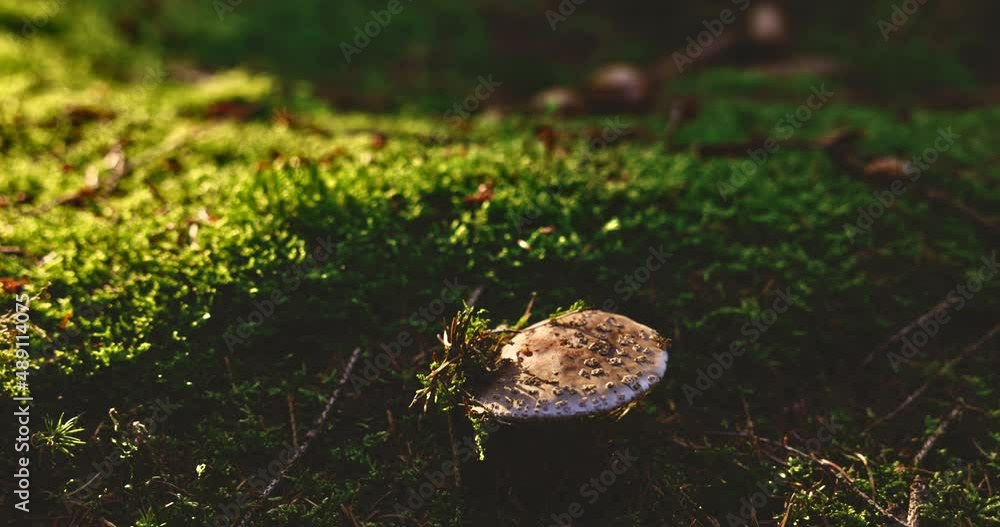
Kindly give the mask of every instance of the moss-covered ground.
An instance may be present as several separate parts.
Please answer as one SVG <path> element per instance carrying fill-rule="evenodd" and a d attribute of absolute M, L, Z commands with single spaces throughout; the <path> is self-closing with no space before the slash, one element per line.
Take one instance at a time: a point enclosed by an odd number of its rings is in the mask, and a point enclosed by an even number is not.
<path fill-rule="evenodd" d="M 892 524 L 886 513 L 906 519 L 914 477 L 927 486 L 920 515 L 930 524 L 981 526 L 1000 524 L 1000 421 L 997 340 L 982 339 L 999 321 L 1000 277 L 981 279 L 1000 251 L 997 233 L 970 217 L 1000 211 L 1000 109 L 931 110 L 873 107 L 834 93 L 796 129 L 788 119 L 823 82 L 805 77 L 790 83 L 723 72 L 694 77 L 673 87 L 680 95 L 698 93 L 699 109 L 665 149 L 663 116 L 579 119 L 482 117 L 455 125 L 435 115 L 338 113 L 264 75 L 236 70 L 185 83 L 156 67 L 116 80 L 101 76 L 57 34 L 0 34 L 0 277 L 4 277 L 3 398 L 17 393 L 15 294 L 30 295 L 30 386 L 35 444 L 31 518 L 48 525 L 229 525 L 248 514 L 262 525 L 549 525 L 573 511 L 583 511 L 573 525 L 699 525 L 864 526 Z M 517 322 L 534 292 L 534 320 L 580 299 L 651 325 L 675 341 L 665 382 L 621 419 L 497 429 L 487 437 L 485 461 L 471 456 L 469 422 L 408 408 L 445 322 L 470 296 L 498 322 Z M 865 130 L 855 147 L 860 157 L 936 155 L 917 176 L 858 178 L 820 149 L 792 147 L 846 129 Z M 356 346 L 364 352 L 328 426 L 263 504 L 255 499 L 263 480 L 282 468 L 287 445 L 302 442 Z M 699 145 L 742 142 L 772 136 L 785 146 L 756 164 L 749 155 L 709 156 Z M 55 448 L 41 418 L 77 417 L 84 444 Z M 888 346 L 883 342 L 948 297 L 948 312 Z M 600 484 L 614 452 L 628 453 L 623 472 Z M 955 417 L 914 467 L 920 448 L 955 408 Z M 13 510 L 12 478 L 0 480 L 4 515 Z M 589 136 L 606 130 L 617 136 L 604 148 L 593 148 Z M 7 475 L 15 467 L 9 445 L 0 455 Z M 460 480 L 446 467 L 456 454 L 463 460 Z M 891 207 L 877 207 L 879 196 L 893 195 Z M 910 404 L 891 412 L 926 383 Z"/>

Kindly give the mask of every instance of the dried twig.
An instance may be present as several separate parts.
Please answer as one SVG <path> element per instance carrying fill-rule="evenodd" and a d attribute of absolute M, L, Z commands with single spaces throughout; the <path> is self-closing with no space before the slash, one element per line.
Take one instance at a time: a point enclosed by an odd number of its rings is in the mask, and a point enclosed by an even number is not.
<path fill-rule="evenodd" d="M 906 398 L 894 409 L 886 415 L 875 420 L 864 429 L 866 433 L 877 425 L 894 417 L 913 402 L 929 388 L 931 381 L 949 371 L 960 362 L 979 351 L 983 346 L 998 335 L 1000 335 L 1000 324 L 996 324 L 991 330 L 971 344 L 967 346 L 957 355 L 944 364 L 936 373 L 932 379 L 926 381 Z"/>
<path fill-rule="evenodd" d="M 527 324 L 530 319 L 534 302 L 537 296 L 537 292 L 532 292 L 528 303 L 524 312 L 520 318 L 515 325 L 510 329 L 518 330 L 522 329 Z"/>
<path fill-rule="evenodd" d="M 475 305 L 483 291 L 485 286 L 479 285 L 472 291 L 466 300 L 466 305 L 470 306 L 470 307 Z"/>
<path fill-rule="evenodd" d="M 289 415 L 292 440 L 292 445 L 294 448 L 298 448 L 298 438 L 296 416 L 294 408 L 294 395 L 290 393 L 286 395 L 286 398 Z"/>
<path fill-rule="evenodd" d="M 324 409 L 314 422 L 313 427 L 305 434 L 305 439 L 299 447 L 295 449 L 288 461 L 279 472 L 267 485 L 255 501 L 260 504 L 269 497 L 284 476 L 301 456 L 307 451 L 312 441 L 324 431 L 326 423 L 339 396 L 342 388 L 346 383 L 361 353 L 361 348 L 357 347 L 352 353 L 348 362 L 343 371 L 335 389 L 326 402 Z M 246 524 L 246 517 L 239 523 L 240 527 Z"/>
<path fill-rule="evenodd" d="M 795 495 L 793 494 L 789 499 L 786 504 L 785 511 L 782 519 L 778 527 L 785 527 L 790 517 L 791 510 L 793 505 L 795 501 Z"/>
<path fill-rule="evenodd" d="M 952 304 L 947 296 L 938 303 L 927 312 L 915 319 L 899 330 L 882 344 L 877 350 L 870 353 L 864 360 L 864 365 L 870 364 L 876 355 L 885 353 L 889 347 L 903 338 L 912 330 L 934 317 L 939 313 L 947 309 Z"/>
<path fill-rule="evenodd" d="M 453 412 L 448 412 L 447 417 L 448 431 L 451 448 L 453 468 L 453 475 L 456 487 L 457 488 L 461 488 L 461 476 L 460 457 L 458 449 L 458 444 L 455 439 L 453 419 Z"/>
<path fill-rule="evenodd" d="M 832 461 L 818 457 L 813 454 L 804 452 L 796 448 L 774 440 L 758 436 L 751 436 L 745 433 L 740 433 L 736 434 L 723 434 L 726 435 L 734 435 L 749 440 L 755 440 L 779 447 L 801 458 L 811 461 L 833 475 L 843 480 L 853 492 L 860 497 L 872 507 L 887 518 L 897 523 L 906 527 L 907 523 L 895 516 L 886 509 L 880 505 L 870 496 L 860 489 L 851 477 L 844 469 Z"/>
<path fill-rule="evenodd" d="M 923 461 L 935 444 L 945 433 L 950 423 L 962 413 L 962 405 L 956 405 L 946 416 L 942 418 L 936 428 L 927 439 L 913 459 L 913 470 L 919 469 Z M 907 520 L 908 527 L 919 527 L 920 521 L 920 508 L 926 496 L 926 485 L 923 474 L 918 472 L 911 484 Z"/>
<path fill-rule="evenodd" d="M 995 218 L 987 215 L 974 208 L 967 205 L 945 190 L 931 187 L 931 188 L 921 188 L 921 192 L 930 202 L 942 203 L 951 207 L 973 222 L 978 224 L 985 229 L 995 235 L 1000 235 L 1000 225 Z"/>

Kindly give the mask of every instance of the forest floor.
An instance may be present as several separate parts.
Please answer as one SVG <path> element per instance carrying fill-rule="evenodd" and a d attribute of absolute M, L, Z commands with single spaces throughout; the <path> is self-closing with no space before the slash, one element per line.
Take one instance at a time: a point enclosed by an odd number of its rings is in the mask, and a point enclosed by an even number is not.
<path fill-rule="evenodd" d="M 7 402 L 18 393 L 17 335 L 29 336 L 33 472 L 30 518 L 60 525 L 233 525 L 246 516 L 268 525 L 560 525 L 674 525 L 873 526 L 920 518 L 929 524 L 982 526 L 1000 523 L 1000 371 L 998 367 L 1000 223 L 1000 108 L 894 110 L 841 96 L 838 84 L 804 76 L 791 81 L 727 70 L 706 72 L 674 87 L 676 99 L 697 108 L 673 123 L 663 115 L 577 118 L 485 115 L 458 123 L 437 115 L 336 113 L 306 95 L 289 95 L 269 76 L 233 69 L 188 82 L 156 70 L 127 82 L 102 79 L 46 34 L 27 39 L 0 33 L 0 156 L 0 273 L 3 289 L 0 377 Z M 674 340 L 665 380 L 623 418 L 495 428 L 486 440 L 484 461 L 471 454 L 469 422 L 408 408 L 446 320 L 472 299 L 498 323 L 517 321 L 534 293 L 533 321 L 577 301 L 634 318 Z M 303 442 L 356 347 L 363 353 L 328 422 L 301 460 L 287 468 L 288 452 Z M 14 479 L 0 480 L 0 506 L 13 511 Z M 257 500 L 262 485 L 288 468 L 268 500 Z M 19 329 L 18 298 L 26 297 L 30 323 Z M 8 474 L 15 469 L 12 450 L 0 454 Z M 449 466 L 461 456 L 460 479 Z"/>

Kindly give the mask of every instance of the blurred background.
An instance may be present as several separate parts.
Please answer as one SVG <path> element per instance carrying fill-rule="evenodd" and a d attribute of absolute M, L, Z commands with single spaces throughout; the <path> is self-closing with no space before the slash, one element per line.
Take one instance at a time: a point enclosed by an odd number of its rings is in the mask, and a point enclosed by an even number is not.
<path fill-rule="evenodd" d="M 673 52 L 682 50 L 724 9 L 732 9 L 735 19 L 694 66 L 741 67 L 762 74 L 830 73 L 857 97 L 905 106 L 919 101 L 938 105 L 980 103 L 991 95 L 979 87 L 1000 81 L 994 58 L 1000 51 L 1000 39 L 987 37 L 1000 13 L 1000 4 L 989 0 L 911 1 L 900 0 L 817 2 L 720 0 L 700 2 L 630 0 L 613 2 L 594 0 L 442 0 L 431 3 L 401 0 L 385 29 L 368 25 L 377 34 L 347 62 L 344 45 L 366 44 L 362 29 L 374 20 L 372 11 L 386 11 L 388 0 L 326 2 L 319 0 L 284 2 L 241 0 L 145 0 L 132 2 L 46 0 L 10 3 L 0 22 L 10 32 L 68 34 L 65 44 L 103 74 L 124 80 L 139 78 L 153 65 L 162 65 L 167 75 L 184 78 L 226 68 L 245 67 L 274 74 L 289 93 L 302 88 L 338 107 L 380 111 L 443 111 L 471 90 L 479 75 L 490 75 L 502 85 L 488 106 L 517 109 L 543 90 L 556 86 L 579 87 L 604 65 L 625 62 L 649 76 L 655 91 L 697 89 L 678 82 Z"/>

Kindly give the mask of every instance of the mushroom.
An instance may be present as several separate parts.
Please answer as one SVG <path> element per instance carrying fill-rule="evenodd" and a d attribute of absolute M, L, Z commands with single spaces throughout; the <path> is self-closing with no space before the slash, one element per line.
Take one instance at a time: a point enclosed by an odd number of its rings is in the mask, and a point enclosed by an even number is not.
<path fill-rule="evenodd" d="M 583 108 L 582 100 L 578 93 L 571 88 L 560 86 L 554 86 L 536 94 L 531 101 L 531 110 L 537 113 L 543 113 L 552 112 L 558 115 L 563 116 L 573 115 L 581 112 Z"/>
<path fill-rule="evenodd" d="M 602 67 L 594 73 L 589 82 L 588 97 L 597 110 L 611 113 L 639 111 L 647 107 L 650 102 L 652 89 L 646 74 L 636 67 L 625 63 L 615 63 Z"/>
<path fill-rule="evenodd" d="M 518 332 L 501 349 L 500 358 L 505 363 L 490 382 L 477 393 L 470 406 L 473 412 L 511 420 L 524 420 L 564 418 L 606 413 L 624 406 L 637 399 L 658 383 L 665 373 L 671 341 L 648 327 L 621 315 L 597 310 L 581 310 L 540 322 Z"/>
<path fill-rule="evenodd" d="M 776 2 L 766 0 L 752 6 L 747 14 L 747 33 L 752 43 L 765 48 L 777 48 L 787 44 L 790 38 L 785 12 Z"/>

